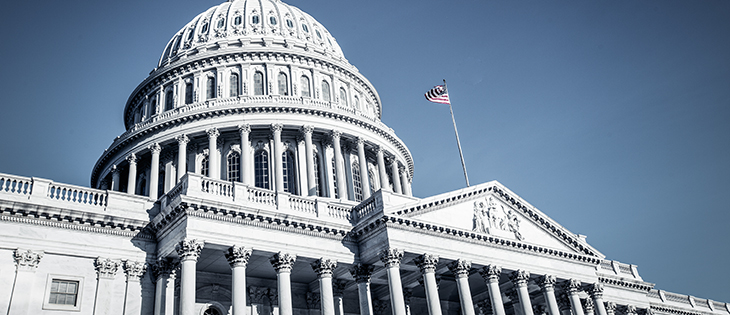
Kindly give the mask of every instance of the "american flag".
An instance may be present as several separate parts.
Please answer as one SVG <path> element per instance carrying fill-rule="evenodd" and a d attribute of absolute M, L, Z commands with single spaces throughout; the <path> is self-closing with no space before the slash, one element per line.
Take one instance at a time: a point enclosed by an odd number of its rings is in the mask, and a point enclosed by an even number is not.
<path fill-rule="evenodd" d="M 431 102 L 443 104 L 450 104 L 450 100 L 448 94 L 448 93 L 444 85 L 437 85 L 432 89 L 428 91 L 425 95 L 426 99 Z"/>

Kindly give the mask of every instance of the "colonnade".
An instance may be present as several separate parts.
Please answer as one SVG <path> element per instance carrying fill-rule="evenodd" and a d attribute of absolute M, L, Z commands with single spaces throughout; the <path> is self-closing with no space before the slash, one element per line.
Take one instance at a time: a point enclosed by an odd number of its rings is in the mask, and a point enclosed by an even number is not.
<path fill-rule="evenodd" d="M 477 268 L 487 287 L 489 309 L 476 312 L 468 277 L 473 269 L 470 261 L 458 259 L 446 265 L 456 281 L 462 315 L 488 314 L 503 315 L 508 314 L 502 299 L 503 293 L 509 298 L 515 315 L 533 315 L 536 308 L 539 314 L 556 315 L 615 315 L 616 303 L 603 303 L 603 285 L 599 283 L 587 285 L 576 279 L 565 279 L 558 281 L 556 277 L 548 274 L 533 277 L 530 272 L 521 269 L 505 272 L 498 265 L 487 265 Z M 185 239 L 177 245 L 176 250 L 179 257 L 179 302 L 181 315 L 192 315 L 195 303 L 195 276 L 196 263 L 205 242 L 193 239 Z M 337 261 L 321 257 L 311 264 L 312 270 L 317 274 L 321 315 L 342 315 L 342 292 L 345 283 L 340 280 L 333 281 L 333 272 L 337 267 Z M 400 265 L 404 256 L 404 250 L 389 248 L 381 252 L 380 259 L 384 264 L 388 282 L 390 306 L 393 315 L 410 315 L 410 290 L 403 286 L 400 273 Z M 292 253 L 280 252 L 268 258 L 276 275 L 276 297 L 272 304 L 276 303 L 280 315 L 293 315 L 291 273 L 298 256 Z M 253 250 L 240 246 L 231 246 L 225 254 L 232 270 L 232 315 L 241 315 L 246 313 L 246 268 Z M 424 254 L 416 257 L 413 262 L 420 269 L 427 307 L 429 315 L 442 315 L 442 310 L 436 273 L 439 257 L 431 254 Z M 370 281 L 375 267 L 365 264 L 354 264 L 349 271 L 357 285 L 360 315 L 373 315 L 378 304 L 372 299 Z M 173 292 L 163 299 L 163 292 L 169 292 L 173 286 L 171 275 L 174 265 L 170 259 L 163 259 L 153 268 L 158 278 L 155 303 L 155 315 L 170 314 L 173 304 L 172 300 Z M 532 304 L 528 285 L 531 281 L 539 286 L 544 301 L 537 307 Z M 507 292 L 501 292 L 499 279 L 504 273 L 508 275 L 512 286 Z M 586 313 L 580 297 L 581 291 L 586 291 L 591 297 L 585 301 Z M 561 293 L 556 296 L 556 286 L 561 283 Z"/>
<path fill-rule="evenodd" d="M 334 169 L 326 165 L 327 161 L 320 160 L 320 164 L 315 166 L 315 145 L 313 141 L 314 125 L 305 125 L 298 128 L 298 136 L 304 143 L 304 161 L 299 161 L 304 167 L 301 176 L 306 176 L 305 186 L 298 190 L 302 195 L 317 196 L 318 176 L 317 171 L 324 172 L 327 179 L 345 179 L 347 174 L 342 146 L 345 141 L 352 141 L 355 152 L 353 153 L 360 162 L 359 173 L 351 176 L 359 175 L 363 200 L 371 196 L 371 179 L 380 181 L 376 185 L 387 191 L 392 191 L 399 194 L 412 195 L 409 172 L 404 164 L 396 159 L 394 154 L 390 153 L 381 145 L 369 141 L 363 137 L 345 137 L 340 130 L 325 131 L 323 135 L 333 149 Z M 160 181 L 160 157 L 163 150 L 169 150 L 157 143 L 153 143 L 143 150 L 128 155 L 125 159 L 128 165 L 127 192 L 133 195 L 136 190 L 138 172 L 137 168 L 139 157 L 146 151 L 150 152 L 149 197 L 155 199 L 159 198 L 157 188 Z M 253 156 L 254 150 L 250 140 L 252 128 L 249 124 L 238 125 L 238 133 L 240 140 L 240 181 L 247 185 L 255 186 L 254 174 L 255 168 Z M 282 139 L 282 132 L 285 127 L 281 124 L 270 124 L 269 128 L 272 145 L 270 159 L 274 184 L 272 190 L 284 193 L 284 167 L 281 162 L 284 146 Z M 213 179 L 221 179 L 221 168 L 220 154 L 213 154 L 219 150 L 221 132 L 216 128 L 204 130 L 207 136 L 208 158 L 208 176 Z M 177 145 L 177 165 L 175 169 L 176 177 L 168 176 L 168 181 L 178 182 L 189 169 L 187 155 L 188 145 L 191 141 L 189 135 L 182 134 L 176 137 Z M 342 200 L 348 198 L 348 180 L 334 180 L 336 190 Z M 111 170 L 111 189 L 118 191 L 120 182 L 119 169 L 115 164 Z M 377 177 L 371 177 L 367 165 L 373 163 L 377 169 Z M 374 161 L 368 161 L 368 152 L 374 152 L 375 157 Z M 172 188 L 174 184 L 166 186 L 165 192 Z M 335 192 L 328 192 L 329 197 L 335 197 Z M 388 168 L 392 175 L 388 176 Z M 352 195 L 349 199 L 355 199 Z"/>

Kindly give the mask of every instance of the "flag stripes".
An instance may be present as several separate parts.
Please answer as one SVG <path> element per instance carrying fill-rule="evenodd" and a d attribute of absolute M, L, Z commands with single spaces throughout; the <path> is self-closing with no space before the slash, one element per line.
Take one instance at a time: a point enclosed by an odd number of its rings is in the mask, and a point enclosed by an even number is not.
<path fill-rule="evenodd" d="M 450 104 L 450 100 L 448 94 L 448 93 L 444 85 L 437 85 L 432 89 L 428 91 L 425 95 L 426 99 L 431 102 L 443 104 Z"/>

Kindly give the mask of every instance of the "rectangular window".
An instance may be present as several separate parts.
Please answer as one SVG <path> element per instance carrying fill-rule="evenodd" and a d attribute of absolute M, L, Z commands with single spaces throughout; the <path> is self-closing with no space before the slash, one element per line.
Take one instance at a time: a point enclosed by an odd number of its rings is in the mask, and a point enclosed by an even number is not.
<path fill-rule="evenodd" d="M 47 283 L 45 291 L 45 296 L 43 306 L 43 310 L 55 310 L 80 311 L 81 299 L 81 294 L 83 290 L 83 277 L 48 274 Z"/>

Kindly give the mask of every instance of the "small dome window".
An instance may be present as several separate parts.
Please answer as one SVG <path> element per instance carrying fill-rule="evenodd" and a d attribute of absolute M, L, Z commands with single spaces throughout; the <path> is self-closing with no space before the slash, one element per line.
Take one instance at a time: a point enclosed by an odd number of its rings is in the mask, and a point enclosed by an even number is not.
<path fill-rule="evenodd" d="M 330 46 L 332 46 L 332 43 L 330 39 L 328 37 L 327 40 Z"/>
<path fill-rule="evenodd" d="M 290 28 L 294 27 L 293 26 L 293 22 L 289 19 L 286 20 L 286 25 Z"/>
<path fill-rule="evenodd" d="M 308 28 L 306 24 L 302 24 L 302 29 L 305 30 L 303 31 L 307 33 L 309 32 Z"/>
<path fill-rule="evenodd" d="M 201 33 L 204 33 L 208 31 L 208 23 L 204 23 L 201 29 Z"/>
<path fill-rule="evenodd" d="M 276 17 L 272 16 L 271 16 L 269 20 L 271 25 L 275 25 L 277 24 L 277 20 Z"/>
<path fill-rule="evenodd" d="M 194 33 L 193 29 L 190 29 L 188 34 L 187 41 L 189 41 L 193 39 Z"/>
<path fill-rule="evenodd" d="M 234 18 L 234 25 L 238 26 L 239 25 L 242 23 L 242 17 L 239 15 Z"/>
<path fill-rule="evenodd" d="M 315 30 L 317 36 L 321 41 L 322 37 L 320 33 L 319 30 Z"/>
<path fill-rule="evenodd" d="M 252 24 L 258 24 L 259 22 L 259 17 L 258 15 L 254 15 L 252 18 Z"/>
<path fill-rule="evenodd" d="M 225 24 L 225 20 L 223 19 L 219 19 L 217 23 L 217 28 L 222 28 Z"/>

